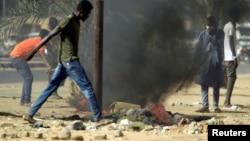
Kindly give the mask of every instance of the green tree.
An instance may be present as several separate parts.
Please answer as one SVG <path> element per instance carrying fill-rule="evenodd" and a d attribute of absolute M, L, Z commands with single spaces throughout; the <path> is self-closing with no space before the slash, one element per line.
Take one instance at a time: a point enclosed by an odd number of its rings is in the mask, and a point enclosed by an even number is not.
<path fill-rule="evenodd" d="M 5 29 L 5 32 L 8 36 L 11 32 L 15 31 L 19 31 L 22 27 L 27 21 L 31 21 L 32 24 L 39 24 L 44 20 L 47 18 L 51 17 L 51 16 L 59 18 L 68 14 L 72 11 L 73 11 L 75 6 L 77 2 L 77 0 L 46 0 L 48 1 L 40 0 L 17 0 L 16 2 L 18 3 L 16 7 L 14 8 L 10 8 L 6 9 L 7 11 L 7 16 L 1 20 L 0 28 Z"/>
<path fill-rule="evenodd" d="M 230 8 L 234 7 L 238 7 L 240 8 L 242 13 L 244 16 L 242 17 L 242 21 L 246 21 L 249 17 L 249 9 L 250 5 L 249 0 L 184 0 L 187 11 L 187 16 L 196 21 L 200 24 L 200 28 L 204 26 L 206 17 L 211 15 L 215 16 L 218 20 L 219 22 L 219 26 L 222 27 L 228 20 L 228 12 Z"/>

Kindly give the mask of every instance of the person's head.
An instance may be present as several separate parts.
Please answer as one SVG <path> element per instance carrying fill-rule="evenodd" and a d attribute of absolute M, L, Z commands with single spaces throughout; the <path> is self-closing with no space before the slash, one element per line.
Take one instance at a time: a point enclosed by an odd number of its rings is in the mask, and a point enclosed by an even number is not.
<path fill-rule="evenodd" d="M 50 17 L 49 20 L 49 29 L 51 30 L 55 28 L 58 24 L 58 20 L 54 17 Z"/>
<path fill-rule="evenodd" d="M 49 31 L 45 29 L 41 29 L 39 35 L 42 39 L 43 38 L 49 34 Z"/>
<path fill-rule="evenodd" d="M 237 7 L 232 8 L 230 9 L 228 14 L 230 19 L 234 22 L 238 22 L 240 20 L 241 16 L 241 12 L 239 8 Z"/>
<path fill-rule="evenodd" d="M 208 18 L 207 16 L 206 28 L 210 34 L 213 33 L 213 30 L 214 32 L 217 27 L 217 21 L 215 17 L 213 16 L 209 16 Z"/>
<path fill-rule="evenodd" d="M 76 8 L 78 14 L 77 15 L 80 20 L 84 21 L 88 18 L 90 13 L 93 8 L 92 4 L 87 0 L 82 0 L 78 3 L 77 8 L 77 10 Z"/>

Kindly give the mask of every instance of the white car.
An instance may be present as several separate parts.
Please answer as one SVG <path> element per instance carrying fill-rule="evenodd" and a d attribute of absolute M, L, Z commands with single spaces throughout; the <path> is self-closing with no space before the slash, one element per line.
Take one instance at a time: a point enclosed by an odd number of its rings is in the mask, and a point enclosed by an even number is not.
<path fill-rule="evenodd" d="M 237 56 L 239 60 L 239 61 L 243 61 L 249 63 L 250 63 L 250 23 L 243 23 L 238 25 L 237 26 Z"/>

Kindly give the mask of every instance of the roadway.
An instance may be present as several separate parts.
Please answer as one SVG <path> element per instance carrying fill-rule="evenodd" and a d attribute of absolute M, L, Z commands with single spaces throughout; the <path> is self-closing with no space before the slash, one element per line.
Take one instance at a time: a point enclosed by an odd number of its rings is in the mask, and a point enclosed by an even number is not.
<path fill-rule="evenodd" d="M 14 68 L 10 69 L 0 70 L 0 83 L 7 83 L 18 82 L 22 82 L 22 78 L 21 77 L 16 71 L 17 70 L 13 69 Z M 34 75 L 34 81 L 47 81 L 48 79 L 47 73 L 44 71 L 46 70 L 45 67 L 35 68 L 37 67 L 32 67 L 33 77 Z M 242 63 L 240 63 L 238 68 L 238 72 L 236 72 L 240 75 L 245 75 L 250 74 L 250 64 Z"/>

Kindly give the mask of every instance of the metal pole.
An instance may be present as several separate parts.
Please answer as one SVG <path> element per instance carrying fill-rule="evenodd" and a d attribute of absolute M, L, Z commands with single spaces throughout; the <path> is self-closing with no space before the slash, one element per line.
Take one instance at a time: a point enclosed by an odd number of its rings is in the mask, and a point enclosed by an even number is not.
<path fill-rule="evenodd" d="M 103 9 L 104 1 L 102 0 L 94 0 L 94 9 L 95 15 L 94 34 L 95 37 L 94 42 L 94 68 L 93 81 L 93 85 L 96 95 L 98 101 L 101 109 L 102 111 L 102 83 L 103 63 L 102 65 L 103 57 Z"/>

